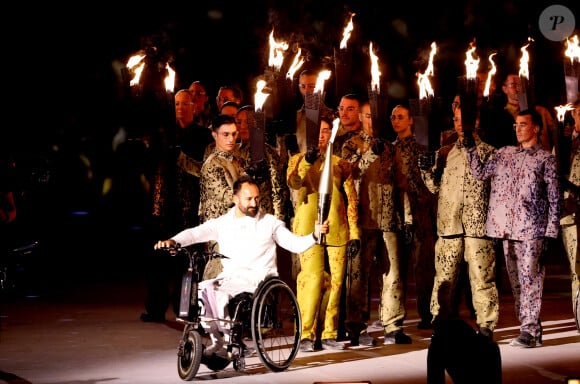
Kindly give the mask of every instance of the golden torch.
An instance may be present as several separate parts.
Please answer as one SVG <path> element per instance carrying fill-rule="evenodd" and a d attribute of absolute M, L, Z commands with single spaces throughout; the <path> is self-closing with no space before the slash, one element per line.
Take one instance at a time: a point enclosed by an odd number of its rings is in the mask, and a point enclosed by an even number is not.
<path fill-rule="evenodd" d="M 333 179 L 332 152 L 333 143 L 338 129 L 340 119 L 336 118 L 333 122 L 333 127 L 331 137 L 329 143 L 327 144 L 324 162 L 319 184 L 318 209 L 318 219 L 319 223 L 324 223 L 328 218 L 330 208 L 333 189 Z M 320 234 L 316 244 L 325 244 L 325 238 L 324 234 Z"/>

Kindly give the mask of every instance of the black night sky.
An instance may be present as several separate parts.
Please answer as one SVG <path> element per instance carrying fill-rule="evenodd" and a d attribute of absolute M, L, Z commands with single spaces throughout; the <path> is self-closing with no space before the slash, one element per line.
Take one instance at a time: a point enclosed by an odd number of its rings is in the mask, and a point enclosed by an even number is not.
<path fill-rule="evenodd" d="M 368 45 L 373 42 L 381 64 L 382 80 L 388 84 L 390 104 L 418 97 L 415 73 L 425 71 L 431 43 L 436 42 L 439 48 L 435 60 L 434 91 L 447 105 L 456 91 L 458 76 L 464 75 L 465 52 L 474 38 L 483 69 L 488 68 L 487 55 L 497 51 L 498 74 L 509 69 L 518 69 L 521 48 L 531 36 L 535 41 L 532 62 L 536 83 L 536 101 L 551 107 L 564 102 L 563 63 L 564 43 L 546 40 L 538 30 L 538 17 L 543 10 L 554 2 L 541 1 L 534 5 L 524 0 L 492 1 L 469 0 L 458 5 L 442 2 L 412 2 L 311 0 L 293 1 L 258 0 L 249 2 L 227 1 L 208 1 L 140 3 L 81 2 L 63 5 L 53 2 L 33 6 L 26 2 L 15 5 L 16 11 L 4 12 L 3 34 L 4 38 L 5 110 L 4 141 L 12 151 L 58 150 L 68 155 L 59 164 L 71 164 L 79 153 L 84 151 L 94 158 L 94 181 L 98 186 L 106 176 L 105 165 L 113 136 L 123 122 L 124 108 L 119 91 L 121 85 L 118 73 L 129 57 L 147 46 L 154 45 L 171 59 L 177 76 L 176 89 L 187 87 L 193 80 L 202 80 L 208 85 L 211 101 L 220 85 L 237 83 L 244 91 L 247 103 L 252 103 L 253 86 L 267 66 L 268 38 L 273 27 L 275 39 L 288 41 L 293 47 L 299 46 L 308 56 L 307 65 L 316 67 L 328 63 L 339 44 L 350 12 L 354 12 L 354 30 L 348 44 L 353 54 L 353 91 L 364 90 L 369 82 Z M 577 1 L 558 1 L 576 14 L 576 32 L 580 23 Z M 334 108 L 337 104 L 332 92 L 328 92 L 326 103 Z M 77 177 L 70 169 L 62 178 L 69 183 Z"/>

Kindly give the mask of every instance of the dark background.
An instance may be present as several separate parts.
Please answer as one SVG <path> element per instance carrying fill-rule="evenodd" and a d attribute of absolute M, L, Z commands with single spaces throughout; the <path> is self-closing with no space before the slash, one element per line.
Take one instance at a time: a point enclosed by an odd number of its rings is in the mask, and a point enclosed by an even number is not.
<path fill-rule="evenodd" d="M 68 242 L 67 249 L 76 247 L 93 254 L 96 244 L 133 236 L 125 228 L 142 228 L 150 209 L 147 197 L 142 195 L 135 178 L 137 168 L 146 166 L 145 154 L 136 152 L 121 160 L 112 150 L 112 139 L 119 128 L 134 125 L 136 117 L 130 113 L 120 74 L 129 57 L 148 47 L 157 47 L 159 56 L 170 59 L 177 76 L 175 89 L 187 87 L 194 80 L 205 81 L 212 101 L 220 85 L 235 84 L 241 87 L 248 103 L 252 103 L 255 81 L 267 68 L 268 38 L 273 27 L 275 39 L 301 48 L 308 59 L 306 66 L 332 69 L 333 48 L 338 48 L 349 14 L 354 11 L 354 30 L 348 44 L 353 56 L 352 90 L 364 93 L 370 81 L 368 47 L 372 40 L 381 65 L 382 80 L 387 86 L 389 107 L 419 96 L 415 73 L 425 71 L 432 41 L 438 45 L 432 82 L 435 93 L 447 106 L 457 90 L 457 78 L 465 73 L 465 52 L 475 38 L 481 71 L 488 72 L 487 56 L 497 51 L 498 78 L 502 72 L 519 69 L 520 49 L 530 37 L 534 39 L 531 61 L 537 102 L 550 108 L 565 103 L 563 66 L 565 43 L 546 40 L 538 30 L 538 16 L 548 5 L 559 4 L 569 7 L 580 24 L 577 1 L 546 2 L 512 1 L 466 1 L 456 5 L 438 1 L 423 2 L 347 1 L 315 0 L 257 1 L 226 1 L 156 2 L 78 2 L 33 4 L 22 2 L 3 12 L 4 116 L 2 131 L 2 151 L 10 151 L 19 161 L 20 178 L 25 181 L 19 196 L 20 208 L 19 222 L 11 239 L 50 239 L 50 243 Z M 115 176 L 116 197 L 102 197 L 104 179 Z M 337 107 L 332 78 L 325 88 L 327 105 Z M 289 51 L 285 59 L 295 56 Z"/>

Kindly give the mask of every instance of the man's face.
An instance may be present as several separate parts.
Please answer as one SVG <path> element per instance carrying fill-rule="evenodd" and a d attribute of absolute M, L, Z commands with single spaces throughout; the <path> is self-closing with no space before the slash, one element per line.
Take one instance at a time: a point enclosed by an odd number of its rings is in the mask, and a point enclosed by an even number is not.
<path fill-rule="evenodd" d="M 518 93 L 521 89 L 521 84 L 520 79 L 518 75 L 508 75 L 505 82 L 502 86 L 502 90 L 506 95 L 509 104 L 519 104 Z"/>
<path fill-rule="evenodd" d="M 401 107 L 397 107 L 393 109 L 390 117 L 394 132 L 401 138 L 406 137 L 412 134 L 412 129 L 413 119 L 409 116 L 409 111 Z"/>
<path fill-rule="evenodd" d="M 537 142 L 538 126 L 533 125 L 531 116 L 527 115 L 525 116 L 517 116 L 515 126 L 517 141 L 520 144 L 529 146 L 533 145 Z"/>
<path fill-rule="evenodd" d="M 240 139 L 243 142 L 248 142 L 250 138 L 250 133 L 248 124 L 247 115 L 248 115 L 247 110 L 243 110 L 239 112 L 238 111 L 236 118 L 236 124 L 238 131 Z"/>
<path fill-rule="evenodd" d="M 236 206 L 239 211 L 246 216 L 255 217 L 259 210 L 259 190 L 257 186 L 248 183 L 244 183 L 241 188 L 238 194 L 234 195 L 233 199 Z"/>
<path fill-rule="evenodd" d="M 232 153 L 234 150 L 238 133 L 236 125 L 234 123 L 230 124 L 223 124 L 215 131 L 211 133 L 215 141 L 216 145 L 216 149 L 220 150 L 224 152 Z"/>
<path fill-rule="evenodd" d="M 193 96 L 193 101 L 196 107 L 196 113 L 199 113 L 204 110 L 206 104 L 209 98 L 204 87 L 201 84 L 193 83 L 189 89 Z"/>
<path fill-rule="evenodd" d="M 305 97 L 306 93 L 308 93 L 312 94 L 314 91 L 316 84 L 317 80 L 317 76 L 315 75 L 304 75 L 299 78 L 299 90 L 303 98 Z"/>
<path fill-rule="evenodd" d="M 359 117 L 362 124 L 362 128 L 365 133 L 371 136 L 373 135 L 372 117 L 370 104 L 366 103 L 360 108 L 360 115 Z"/>
<path fill-rule="evenodd" d="M 235 97 L 234 92 L 233 90 L 229 89 L 220 89 L 217 96 L 216 97 L 216 103 L 218 110 L 221 110 L 222 105 L 226 102 L 228 101 L 232 101 L 239 104 L 242 101 Z"/>
<path fill-rule="evenodd" d="M 360 105 L 358 101 L 350 99 L 342 98 L 338 108 L 339 115 L 340 121 L 344 128 L 349 131 L 358 129 L 360 126 L 359 114 L 360 110 Z"/>
<path fill-rule="evenodd" d="M 321 152 L 325 151 L 328 144 L 330 140 L 330 138 L 332 134 L 332 127 L 325 121 L 321 121 L 320 127 L 319 138 L 319 149 Z"/>

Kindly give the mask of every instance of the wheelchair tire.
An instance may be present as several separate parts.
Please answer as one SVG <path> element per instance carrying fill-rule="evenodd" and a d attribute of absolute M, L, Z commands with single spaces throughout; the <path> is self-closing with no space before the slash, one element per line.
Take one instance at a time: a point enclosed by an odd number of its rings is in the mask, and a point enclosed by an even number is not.
<path fill-rule="evenodd" d="M 274 372 L 284 371 L 290 366 L 297 354 L 301 335 L 302 326 L 299 308 L 295 295 L 288 285 L 278 278 L 270 278 L 261 284 L 254 295 L 251 318 L 251 333 L 260 359 L 264 365 Z"/>
<path fill-rule="evenodd" d="M 180 343 L 180 347 L 178 353 L 178 374 L 182 380 L 190 381 L 194 378 L 198 371 L 201 363 L 202 353 L 203 355 L 201 337 L 198 332 L 188 325 L 184 331 L 183 338 Z"/>

